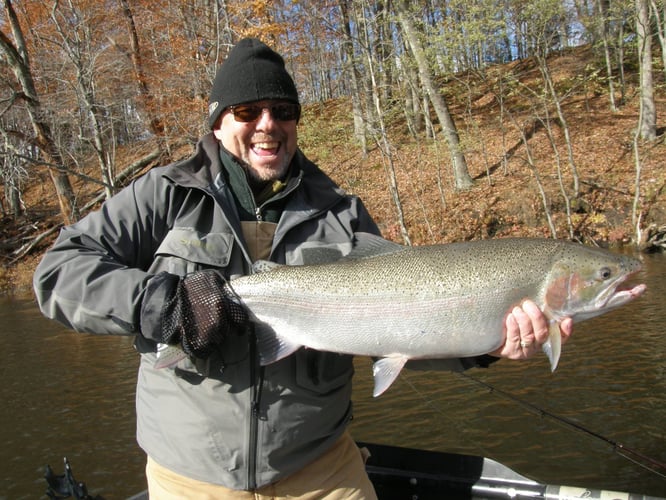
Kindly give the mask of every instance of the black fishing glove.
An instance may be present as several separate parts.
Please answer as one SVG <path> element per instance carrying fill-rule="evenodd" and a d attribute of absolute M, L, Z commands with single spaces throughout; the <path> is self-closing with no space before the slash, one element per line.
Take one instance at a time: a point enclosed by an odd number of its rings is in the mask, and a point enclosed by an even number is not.
<path fill-rule="evenodd" d="M 181 277 L 167 273 L 162 273 L 154 277 L 148 285 L 142 304 L 141 313 L 141 327 L 143 335 L 160 343 L 173 344 L 180 344 L 186 354 L 202 359 L 206 359 L 230 332 L 238 330 L 246 323 L 248 318 L 245 310 L 236 300 L 224 277 L 216 270 L 203 270 Z"/>

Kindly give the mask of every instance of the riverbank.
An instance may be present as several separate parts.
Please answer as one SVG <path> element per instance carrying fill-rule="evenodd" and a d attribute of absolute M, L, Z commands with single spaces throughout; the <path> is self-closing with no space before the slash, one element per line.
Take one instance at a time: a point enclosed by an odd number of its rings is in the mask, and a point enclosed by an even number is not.
<path fill-rule="evenodd" d="M 609 97 L 601 83 L 577 85 L 577 79 L 591 63 L 591 51 L 583 48 L 565 52 L 549 62 L 557 85 L 571 90 L 561 102 L 572 152 L 569 156 L 564 125 L 558 120 L 544 121 L 544 109 L 535 109 L 534 102 L 516 95 L 500 109 L 494 97 L 493 78 L 515 72 L 523 85 L 536 85 L 539 70 L 527 61 L 518 61 L 489 71 L 484 75 L 463 75 L 442 84 L 459 131 L 473 187 L 463 191 L 454 189 L 450 158 L 444 138 L 429 139 L 411 136 L 403 120 L 393 117 L 388 135 L 388 148 L 373 145 L 365 153 L 354 140 L 350 100 L 342 99 L 306 106 L 299 127 L 300 148 L 348 192 L 361 196 L 385 237 L 401 243 L 424 244 L 506 237 L 553 237 L 577 240 L 585 244 L 646 250 L 659 249 L 666 237 L 666 171 L 662 162 L 666 155 L 663 126 L 656 142 L 638 144 L 637 155 L 633 144 L 639 110 L 638 89 L 634 86 L 637 75 L 628 73 L 624 101 L 618 111 L 611 111 Z M 32 273 L 41 256 L 55 238 L 56 231 L 19 259 L 15 253 L 31 239 L 61 222 L 46 172 L 37 171 L 27 182 L 22 196 L 26 213 L 16 220 L 4 217 L 0 239 L 4 266 L 0 270 L 0 292 L 30 295 Z M 155 148 L 156 141 L 118 148 L 116 163 L 124 167 Z M 73 180 L 82 205 L 97 194 L 97 186 L 77 178 Z M 656 99 L 657 118 L 666 117 L 666 96 L 659 92 Z M 162 164 L 191 154 L 192 145 L 175 150 Z M 94 164 L 85 172 L 95 176 Z"/>

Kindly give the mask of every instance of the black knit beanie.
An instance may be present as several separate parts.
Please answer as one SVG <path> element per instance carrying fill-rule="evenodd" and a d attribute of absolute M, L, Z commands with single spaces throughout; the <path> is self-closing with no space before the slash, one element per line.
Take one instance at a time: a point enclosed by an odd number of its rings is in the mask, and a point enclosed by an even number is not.
<path fill-rule="evenodd" d="M 284 61 L 282 57 L 258 39 L 246 38 L 236 44 L 218 70 L 212 88 L 209 101 L 209 125 L 212 129 L 221 113 L 229 106 L 263 100 L 278 99 L 299 103 L 298 93 L 293 80 L 286 70 Z"/>

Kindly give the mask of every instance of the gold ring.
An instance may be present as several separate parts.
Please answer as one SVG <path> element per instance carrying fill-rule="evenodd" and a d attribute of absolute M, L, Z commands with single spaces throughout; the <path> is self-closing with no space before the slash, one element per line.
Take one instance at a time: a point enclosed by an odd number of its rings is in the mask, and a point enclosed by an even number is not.
<path fill-rule="evenodd" d="M 533 343 L 533 341 L 527 341 L 522 340 L 520 341 L 520 345 L 523 349 L 524 348 L 530 347 Z"/>

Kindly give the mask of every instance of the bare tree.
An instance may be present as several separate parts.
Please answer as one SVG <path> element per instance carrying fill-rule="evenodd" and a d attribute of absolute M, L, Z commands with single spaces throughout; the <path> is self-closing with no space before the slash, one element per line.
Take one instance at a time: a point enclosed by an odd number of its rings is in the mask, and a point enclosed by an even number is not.
<path fill-rule="evenodd" d="M 16 13 L 10 0 L 3 0 L 5 15 L 11 29 L 15 44 L 4 31 L 0 30 L 0 51 L 4 56 L 6 62 L 13 72 L 21 90 L 17 95 L 25 105 L 35 136 L 33 140 L 45 158 L 45 162 L 55 188 L 63 221 L 67 224 L 74 222 L 78 217 L 78 211 L 73 190 L 66 170 L 68 166 L 57 147 L 47 121 L 38 96 L 31 71 L 29 58 L 25 41 Z"/>
<path fill-rule="evenodd" d="M 615 99 L 614 79 L 611 50 L 611 46 L 609 24 L 609 0 L 596 0 L 595 7 L 599 16 L 595 16 L 600 26 L 600 35 L 603 46 L 609 90 L 610 107 L 612 111 L 617 111 L 617 107 Z"/>
<path fill-rule="evenodd" d="M 411 19 L 409 11 L 409 4 L 406 0 L 402 0 L 395 3 L 398 10 L 398 18 L 404 35 L 408 42 L 417 64 L 419 77 L 437 115 L 450 151 L 452 162 L 455 185 L 457 189 L 467 189 L 473 184 L 461 146 L 457 128 L 449 110 L 446 102 L 434 83 L 424 50 L 418 38 L 418 33 Z"/>
<path fill-rule="evenodd" d="M 533 44 L 534 55 L 539 67 L 544 84 L 544 95 L 551 99 L 544 102 L 544 107 L 550 105 L 554 106 L 559 123 L 563 133 L 569 166 L 571 171 L 573 192 L 571 198 L 574 202 L 578 199 L 580 192 L 580 180 L 574 154 L 572 137 L 566 116 L 564 112 L 563 103 L 566 98 L 566 94 L 560 95 L 554 81 L 548 62 L 548 57 L 553 52 L 553 47 L 560 43 L 556 28 L 559 24 L 556 20 L 565 16 L 560 2 L 546 1 L 533 4 L 525 11 L 531 19 L 530 33 Z"/>
<path fill-rule="evenodd" d="M 636 30 L 638 41 L 638 55 L 640 79 L 640 104 L 639 123 L 638 125 L 640 138 L 644 140 L 654 140 L 656 137 L 656 110 L 654 98 L 654 89 L 652 59 L 652 49 L 651 44 L 652 40 L 650 24 L 649 8 L 649 4 L 648 0 L 635 0 L 636 12 Z"/>
<path fill-rule="evenodd" d="M 131 61 L 134 73 L 139 99 L 142 105 L 143 112 L 147 115 L 147 122 L 152 133 L 157 136 L 162 136 L 164 133 L 164 124 L 154 112 L 154 96 L 150 90 L 146 76 L 140 48 L 139 39 L 133 12 L 129 4 L 128 0 L 118 0 L 124 17 L 126 22 L 129 45 L 129 51 L 121 51 L 128 56 Z M 118 47 L 114 40 L 111 41 Z"/>
<path fill-rule="evenodd" d="M 4 186 L 4 193 L 8 206 L 6 209 L 2 205 L 3 215 L 10 213 L 15 220 L 24 214 L 24 206 L 22 200 L 22 186 L 29 177 L 18 154 L 10 136 L 3 129 L 4 143 L 0 149 L 0 178 Z"/>
<path fill-rule="evenodd" d="M 378 83 L 375 54 L 371 49 L 375 46 L 370 41 L 370 29 L 366 23 L 364 31 L 364 45 L 366 49 L 366 62 L 371 83 L 371 94 L 375 109 L 371 129 L 375 140 L 382 154 L 389 184 L 389 191 L 397 211 L 398 223 L 403 240 L 407 245 L 411 245 L 411 241 L 405 221 L 403 206 L 399 190 L 393 152 L 393 147 L 389 139 L 385 121 L 383 115 L 381 101 L 381 94 Z"/>
<path fill-rule="evenodd" d="M 368 149 L 367 145 L 360 88 L 361 88 L 360 82 L 361 78 L 359 72 L 356 57 L 354 53 L 354 46 L 352 36 L 349 4 L 350 0 L 338 0 L 338 4 L 341 11 L 342 21 L 342 26 L 344 37 L 342 44 L 343 51 L 346 62 L 345 73 L 350 77 L 350 83 L 352 107 L 354 126 L 354 136 L 361 146 L 365 155 Z"/>
<path fill-rule="evenodd" d="M 71 63 L 75 73 L 75 86 L 79 100 L 88 119 L 90 134 L 90 142 L 96 154 L 107 199 L 113 195 L 113 171 L 106 139 L 103 132 L 105 119 L 103 106 L 98 100 L 95 89 L 97 85 L 95 64 L 94 43 L 92 29 L 86 15 L 82 12 L 69 0 L 66 7 L 61 6 L 59 1 L 55 0 L 52 5 L 51 12 L 51 19 L 60 38 L 58 45 L 64 52 Z"/>
<path fill-rule="evenodd" d="M 660 1 L 656 0 L 650 0 L 650 11 L 655 20 L 655 25 L 657 32 L 657 34 L 661 48 L 662 64 L 662 69 L 666 74 L 666 2 L 663 0 Z"/>

